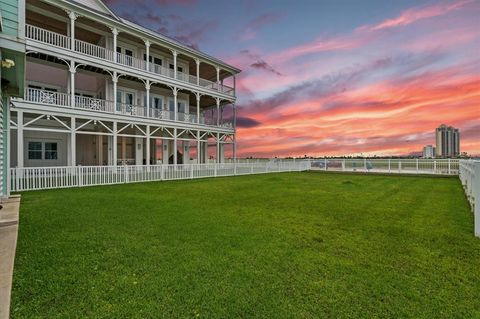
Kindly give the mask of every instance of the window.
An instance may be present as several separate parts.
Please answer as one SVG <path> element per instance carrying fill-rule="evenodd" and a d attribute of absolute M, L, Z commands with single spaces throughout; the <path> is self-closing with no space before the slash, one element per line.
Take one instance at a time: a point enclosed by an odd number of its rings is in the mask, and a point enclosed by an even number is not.
<path fill-rule="evenodd" d="M 31 160 L 41 160 L 42 158 L 42 142 L 29 142 L 28 145 L 28 159 Z"/>
<path fill-rule="evenodd" d="M 58 144 L 55 142 L 48 142 L 32 141 L 28 143 L 28 160 L 58 160 Z"/>
<path fill-rule="evenodd" d="M 57 160 L 58 158 L 58 156 L 57 143 L 47 142 L 45 144 L 45 159 L 48 160 Z"/>
<path fill-rule="evenodd" d="M 151 55 L 149 55 L 149 62 L 154 64 L 159 65 L 161 66 L 162 64 L 162 60 L 159 58 L 155 57 Z M 146 54 L 144 54 L 143 57 L 144 61 L 146 61 Z"/>
<path fill-rule="evenodd" d="M 177 65 L 177 71 L 179 72 L 183 72 L 183 67 Z M 169 68 L 173 70 L 174 68 L 174 64 L 171 64 L 170 63 Z"/>

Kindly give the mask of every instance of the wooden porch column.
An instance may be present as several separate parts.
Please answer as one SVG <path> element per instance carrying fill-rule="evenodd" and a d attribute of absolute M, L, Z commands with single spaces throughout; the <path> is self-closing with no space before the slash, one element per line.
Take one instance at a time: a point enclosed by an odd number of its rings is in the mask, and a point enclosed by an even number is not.
<path fill-rule="evenodd" d="M 75 12 L 69 10 L 68 15 L 70 19 L 70 49 L 73 51 L 75 51 L 75 20 L 76 20 L 78 16 Z"/>
<path fill-rule="evenodd" d="M 145 84 L 146 94 L 146 103 L 145 107 L 146 113 L 146 117 L 150 117 L 151 116 L 150 107 L 150 89 L 151 87 L 150 80 L 147 79 Z"/>
<path fill-rule="evenodd" d="M 70 137 L 70 150 L 71 154 L 70 156 L 71 160 L 71 164 L 72 166 L 76 166 L 76 121 L 75 117 L 71 117 Z"/>
<path fill-rule="evenodd" d="M 149 56 L 150 56 L 149 52 L 150 48 L 150 44 L 149 40 L 144 40 L 146 48 L 146 62 L 145 66 L 147 71 L 150 71 L 149 64 Z"/>
<path fill-rule="evenodd" d="M 216 74 L 217 82 L 216 80 L 217 86 L 217 90 L 220 91 L 220 69 L 217 65 L 216 70 Z"/>
<path fill-rule="evenodd" d="M 174 79 L 177 79 L 177 58 L 178 52 L 175 50 L 172 51 L 174 62 Z"/>
<path fill-rule="evenodd" d="M 178 119 L 178 106 L 177 97 L 178 91 L 176 87 L 173 88 L 174 104 L 174 120 L 177 121 Z"/>
<path fill-rule="evenodd" d="M 151 155 L 150 154 L 151 150 L 150 149 L 151 145 L 150 140 L 151 142 L 150 135 L 150 125 L 147 125 L 146 128 L 146 165 L 149 166 L 150 164 L 150 159 Z"/>
<path fill-rule="evenodd" d="M 70 92 L 70 107 L 73 108 L 75 107 L 75 72 L 76 74 L 75 63 L 73 59 L 72 61 L 71 59 L 69 68 L 70 78 L 70 88 L 69 86 Z"/>
<path fill-rule="evenodd" d="M 200 100 L 201 96 L 200 93 L 196 93 L 197 110 L 197 124 L 200 124 Z"/>
<path fill-rule="evenodd" d="M 200 68 L 200 63 L 201 63 L 199 59 L 195 59 L 196 65 L 197 84 L 198 87 L 200 84 L 200 78 L 199 74 Z"/>
<path fill-rule="evenodd" d="M 177 130 L 178 129 L 174 128 L 174 135 L 173 152 L 173 164 L 177 165 Z"/>
<path fill-rule="evenodd" d="M 200 144 L 200 131 L 197 131 L 197 164 L 200 164 L 201 147 Z"/>
<path fill-rule="evenodd" d="M 113 123 L 113 131 L 112 154 L 113 160 L 112 158 L 113 164 L 113 166 L 117 166 L 117 123 L 115 120 Z"/>
<path fill-rule="evenodd" d="M 233 108 L 233 127 L 234 131 L 233 138 L 233 158 L 235 164 L 237 162 L 236 149 L 236 108 L 235 103 L 232 104 Z"/>
<path fill-rule="evenodd" d="M 220 142 L 219 133 L 217 133 L 216 138 L 216 162 L 217 164 L 220 163 Z"/>
<path fill-rule="evenodd" d="M 216 98 L 216 106 L 217 112 L 216 121 L 216 125 L 219 126 L 220 124 L 220 119 L 219 115 L 220 115 L 219 113 L 220 109 L 219 111 L 220 105 L 220 99 L 218 98 Z"/>
<path fill-rule="evenodd" d="M 111 28 L 111 29 L 113 36 L 113 54 L 114 56 L 113 61 L 116 62 L 118 61 L 117 50 L 117 37 L 119 33 L 118 29 L 115 27 Z"/>
<path fill-rule="evenodd" d="M 17 112 L 17 167 L 21 168 L 24 167 L 24 144 L 23 123 L 23 111 L 19 110 Z"/>

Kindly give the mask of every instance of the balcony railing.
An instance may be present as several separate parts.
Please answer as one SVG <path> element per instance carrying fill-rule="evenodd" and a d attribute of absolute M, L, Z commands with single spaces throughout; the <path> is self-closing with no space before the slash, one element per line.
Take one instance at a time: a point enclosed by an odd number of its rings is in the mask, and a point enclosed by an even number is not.
<path fill-rule="evenodd" d="M 42 90 L 30 88 L 27 88 L 25 94 L 25 99 L 32 102 L 44 104 L 50 104 L 60 106 L 70 106 L 70 95 L 65 93 L 61 93 L 52 91 Z"/>
<path fill-rule="evenodd" d="M 150 63 L 148 69 L 146 61 L 134 57 L 119 53 L 113 51 L 100 46 L 76 39 L 74 51 L 88 56 L 120 64 L 129 67 L 153 73 L 167 77 L 171 79 L 175 79 L 174 70 L 165 67 Z M 26 38 L 61 48 L 66 49 L 71 49 L 71 40 L 68 36 L 27 24 L 26 27 Z M 198 86 L 207 89 L 229 95 L 234 96 L 235 93 L 233 88 L 225 85 L 219 85 L 216 83 L 205 79 L 199 78 L 199 82 Z M 194 85 L 197 85 L 197 77 L 181 72 L 177 72 L 177 76 L 176 80 Z"/>
<path fill-rule="evenodd" d="M 137 105 L 126 103 L 117 102 L 116 107 L 114 101 L 112 101 L 82 96 L 75 96 L 75 108 L 92 111 L 125 115 L 136 117 L 148 117 L 146 109 L 143 105 Z M 35 103 L 52 105 L 69 108 L 71 103 L 71 95 L 66 93 L 57 92 L 31 88 L 26 88 L 24 100 Z M 149 117 L 154 119 L 175 121 L 175 113 L 172 111 L 151 108 Z M 177 122 L 197 124 L 197 115 L 189 113 L 177 112 Z M 213 126 L 217 126 L 215 119 L 207 118 L 201 116 L 198 124 Z M 225 128 L 233 128 L 231 121 L 224 121 L 218 126 Z"/>

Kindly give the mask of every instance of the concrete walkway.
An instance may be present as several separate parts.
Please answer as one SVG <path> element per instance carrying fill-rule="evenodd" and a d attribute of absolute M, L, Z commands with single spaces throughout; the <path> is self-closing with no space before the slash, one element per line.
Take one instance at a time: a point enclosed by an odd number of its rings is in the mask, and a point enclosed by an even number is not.
<path fill-rule="evenodd" d="M 9 319 L 10 301 L 10 297 L 12 285 L 12 281 L 14 261 L 18 229 L 18 222 L 20 202 L 20 196 L 13 196 L 6 199 L 0 199 L 0 204 L 2 207 L 0 210 L 0 319 Z"/>

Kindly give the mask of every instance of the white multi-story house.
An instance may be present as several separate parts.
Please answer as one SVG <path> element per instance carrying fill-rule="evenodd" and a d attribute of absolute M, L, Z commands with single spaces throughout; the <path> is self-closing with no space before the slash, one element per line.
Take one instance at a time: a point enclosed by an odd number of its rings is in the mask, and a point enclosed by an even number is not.
<path fill-rule="evenodd" d="M 120 165 L 137 165 L 224 162 L 226 149 L 230 157 L 235 157 L 235 76 L 240 70 L 208 55 L 119 17 L 99 0 L 1 0 L 16 3 L 19 9 L 18 24 L 18 41 L 25 44 L 24 83 L 24 96 L 11 98 L 7 124 L 9 135 L 9 162 L 11 167 L 24 167 Z"/>

